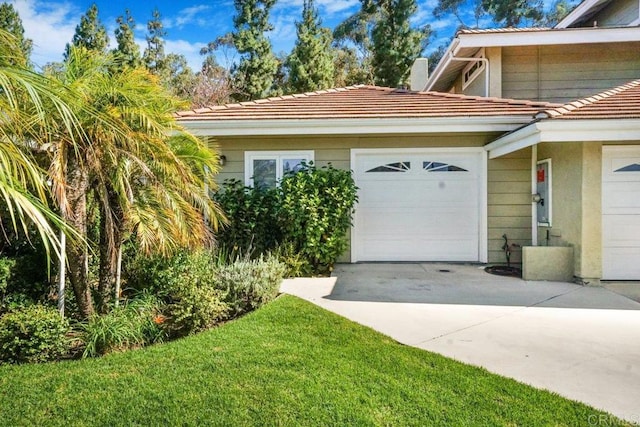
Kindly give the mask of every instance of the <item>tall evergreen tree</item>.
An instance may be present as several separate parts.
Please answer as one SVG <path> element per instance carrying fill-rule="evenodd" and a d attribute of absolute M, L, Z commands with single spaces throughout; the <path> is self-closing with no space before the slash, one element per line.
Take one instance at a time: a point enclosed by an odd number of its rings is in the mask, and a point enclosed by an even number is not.
<path fill-rule="evenodd" d="M 129 9 L 125 9 L 125 16 L 119 16 L 116 20 L 118 26 L 114 31 L 117 46 L 113 51 L 114 55 L 126 65 L 133 67 L 141 66 L 142 60 L 139 46 L 136 44 L 134 36 L 135 21 L 131 15 Z"/>
<path fill-rule="evenodd" d="M 293 51 L 287 59 L 286 65 L 289 70 L 289 85 L 296 92 L 314 91 L 331 87 L 334 79 L 334 66 L 331 46 L 332 38 L 330 30 L 322 27 L 317 11 L 314 7 L 313 0 L 305 0 L 303 6 L 302 21 L 296 23 L 297 31 L 297 39 Z"/>
<path fill-rule="evenodd" d="M 144 52 L 143 59 L 148 70 L 154 74 L 160 76 L 163 74 L 167 67 L 166 57 L 164 48 L 165 44 L 164 38 L 166 35 L 161 19 L 161 15 L 158 9 L 154 9 L 152 15 L 152 19 L 148 21 L 147 26 L 148 33 L 146 37 L 147 47 Z"/>
<path fill-rule="evenodd" d="M 375 83 L 382 86 L 396 87 L 406 79 L 413 63 L 421 54 L 424 49 L 426 41 L 430 34 L 430 27 L 427 26 L 420 30 L 413 29 L 409 21 L 411 16 L 417 11 L 416 0 L 363 0 L 363 8 L 371 11 L 377 9 L 380 14 L 380 18 L 373 27 L 372 36 L 374 50 L 372 60 Z"/>
<path fill-rule="evenodd" d="M 380 16 L 374 8 L 362 8 L 336 26 L 333 33 L 334 45 L 337 49 L 334 61 L 334 66 L 336 70 L 336 85 L 341 86 L 345 83 L 353 83 L 374 84 L 372 64 L 373 43 L 371 37 L 371 31 Z"/>
<path fill-rule="evenodd" d="M 81 18 L 80 24 L 77 25 L 75 31 L 71 44 L 66 45 L 64 57 L 68 58 L 71 46 L 82 47 L 88 50 L 102 53 L 106 53 L 107 47 L 109 43 L 109 38 L 105 27 L 98 18 L 98 6 L 94 3 Z"/>
<path fill-rule="evenodd" d="M 18 55 L 10 61 L 12 65 L 17 65 L 24 66 L 28 64 L 32 49 L 33 41 L 24 37 L 24 29 L 22 21 L 18 13 L 12 4 L 6 3 L 2 3 L 0 6 L 0 28 L 15 37 L 15 42 L 18 47 L 19 45 L 21 55 Z"/>
<path fill-rule="evenodd" d="M 505 27 L 516 27 L 525 21 L 529 21 L 529 25 L 535 26 L 540 24 L 544 17 L 542 0 L 483 0 L 482 3 L 484 8 L 493 18 L 495 22 Z"/>
<path fill-rule="evenodd" d="M 235 85 L 241 93 L 238 98 L 249 100 L 267 96 L 272 87 L 279 63 L 273 53 L 271 43 L 264 33 L 273 29 L 269 22 L 269 11 L 277 0 L 234 0 L 234 5 L 238 14 L 234 18 L 233 42 L 238 52 L 241 56 L 240 62 L 233 72 Z"/>

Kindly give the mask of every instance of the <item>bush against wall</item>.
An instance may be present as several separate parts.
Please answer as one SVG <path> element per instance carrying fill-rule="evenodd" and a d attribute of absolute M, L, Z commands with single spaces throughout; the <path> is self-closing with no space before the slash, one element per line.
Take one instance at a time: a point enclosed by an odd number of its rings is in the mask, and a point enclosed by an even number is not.
<path fill-rule="evenodd" d="M 355 203 L 357 202 L 357 188 L 350 171 L 336 169 L 331 166 L 320 168 L 308 164 L 302 171 L 285 176 L 281 183 L 279 195 L 279 222 L 283 235 L 283 241 L 292 244 L 295 249 L 307 262 L 305 274 L 326 274 L 331 272 L 337 259 L 348 247 L 347 231 L 352 224 Z"/>
<path fill-rule="evenodd" d="M 9 363 L 34 363 L 54 360 L 67 353 L 69 346 L 69 342 L 66 336 L 69 331 L 69 325 L 67 320 L 61 317 L 57 310 L 40 305 L 31 305 L 31 306 L 19 308 L 0 317 L 0 362 Z"/>
<path fill-rule="evenodd" d="M 281 239 L 281 234 L 278 225 L 277 212 L 278 204 L 277 193 L 275 189 L 245 187 L 240 180 L 227 180 L 223 183 L 222 190 L 214 195 L 215 200 L 225 212 L 230 223 L 217 234 L 218 245 L 231 254 L 252 255 L 259 255 L 275 249 Z"/>
<path fill-rule="evenodd" d="M 357 200 L 357 188 L 350 172 L 336 169 L 331 166 L 320 168 L 306 164 L 299 172 L 285 176 L 277 189 L 253 188 L 243 186 L 239 180 L 224 181 L 223 189 L 214 196 L 229 218 L 230 224 L 218 234 L 218 241 L 221 248 L 232 254 L 248 255 L 254 258 L 271 252 L 276 254 L 287 266 L 287 275 L 292 276 L 325 274 L 330 273 L 336 260 L 348 247 L 347 231 L 352 222 L 355 204 Z"/>

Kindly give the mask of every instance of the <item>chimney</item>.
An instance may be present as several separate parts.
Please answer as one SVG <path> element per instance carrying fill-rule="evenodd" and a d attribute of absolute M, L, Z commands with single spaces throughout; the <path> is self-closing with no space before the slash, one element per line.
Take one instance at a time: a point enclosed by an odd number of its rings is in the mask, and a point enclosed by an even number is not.
<path fill-rule="evenodd" d="M 417 58 L 411 67 L 410 78 L 410 87 L 412 91 L 424 91 L 426 88 L 428 77 L 428 58 Z"/>

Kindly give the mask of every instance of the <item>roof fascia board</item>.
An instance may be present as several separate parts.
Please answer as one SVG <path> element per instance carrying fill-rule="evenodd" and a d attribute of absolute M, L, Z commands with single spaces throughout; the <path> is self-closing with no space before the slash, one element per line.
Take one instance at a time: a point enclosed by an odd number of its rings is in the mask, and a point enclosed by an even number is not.
<path fill-rule="evenodd" d="M 509 132 L 530 121 L 530 116 L 521 116 L 460 117 L 444 118 L 356 119 L 338 119 L 328 120 L 324 119 L 304 120 L 235 120 L 213 121 L 202 120 L 180 121 L 183 126 L 197 136 L 246 136 L 269 135 L 302 135 L 363 134 L 398 134 L 458 132 L 462 133 L 481 132 Z"/>
<path fill-rule="evenodd" d="M 559 30 L 538 31 L 532 32 L 490 33 L 458 34 L 459 40 L 453 55 L 461 49 L 465 48 L 488 47 L 501 47 L 535 45 L 558 45 L 600 43 L 640 41 L 640 27 L 617 27 L 615 28 L 574 28 Z"/>
<path fill-rule="evenodd" d="M 432 90 L 433 85 L 437 82 L 442 74 L 446 69 L 448 65 L 451 61 L 451 57 L 454 55 L 453 53 L 457 46 L 460 40 L 457 36 L 451 43 L 448 48 L 443 55 L 442 59 L 439 62 L 431 75 L 428 79 L 425 91 L 429 91 Z"/>
<path fill-rule="evenodd" d="M 597 119 L 565 120 L 556 119 L 537 121 L 513 132 L 503 136 L 484 147 L 489 153 L 490 160 L 542 142 L 609 142 L 640 141 L 640 119 Z"/>
<path fill-rule="evenodd" d="M 586 0 L 577 6 L 563 19 L 553 28 L 567 28 L 576 22 L 593 8 L 602 2 L 602 0 Z"/>

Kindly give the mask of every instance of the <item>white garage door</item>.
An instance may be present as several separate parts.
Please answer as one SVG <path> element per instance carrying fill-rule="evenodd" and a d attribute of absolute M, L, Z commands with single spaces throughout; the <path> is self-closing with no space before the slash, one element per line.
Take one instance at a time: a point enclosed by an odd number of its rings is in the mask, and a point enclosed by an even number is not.
<path fill-rule="evenodd" d="M 602 195 L 603 271 L 603 279 L 610 280 L 640 280 L 640 147 L 634 146 L 620 146 L 612 147 L 604 146 L 603 151 Z"/>
<path fill-rule="evenodd" d="M 484 168 L 485 157 L 481 150 L 454 150 L 420 149 L 403 151 L 377 150 L 353 150 L 352 157 L 356 182 L 359 188 L 359 202 L 356 210 L 352 258 L 356 261 L 481 261 L 480 238 L 482 212 Z"/>

